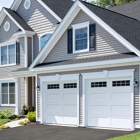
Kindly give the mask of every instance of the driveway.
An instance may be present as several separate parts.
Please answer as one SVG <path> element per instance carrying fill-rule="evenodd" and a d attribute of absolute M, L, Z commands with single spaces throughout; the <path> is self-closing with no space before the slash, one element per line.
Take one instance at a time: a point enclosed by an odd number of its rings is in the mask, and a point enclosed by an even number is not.
<path fill-rule="evenodd" d="M 130 132 L 120 131 L 95 129 L 83 128 L 76 128 L 68 127 L 54 126 L 44 125 L 34 124 L 36 125 L 32 125 L 20 127 L 0 131 L 0 140 L 106 140 L 106 139 L 118 136 L 119 136 L 130 134 L 135 132 Z"/>

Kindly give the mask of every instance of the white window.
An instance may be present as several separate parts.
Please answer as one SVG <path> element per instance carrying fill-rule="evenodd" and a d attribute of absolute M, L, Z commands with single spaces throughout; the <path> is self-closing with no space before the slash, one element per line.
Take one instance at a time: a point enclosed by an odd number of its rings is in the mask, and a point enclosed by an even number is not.
<path fill-rule="evenodd" d="M 15 105 L 15 83 L 14 82 L 10 82 L 8 83 L 1 83 L 1 95 L 2 93 L 1 98 L 2 100 L 1 101 L 2 105 L 8 106 L 9 105 Z"/>
<path fill-rule="evenodd" d="M 0 49 L 1 53 L 1 65 L 4 66 L 16 64 L 16 48 L 15 44 L 9 44 L 11 45 L 7 45 L 1 46 L 1 51 Z"/>
<path fill-rule="evenodd" d="M 85 51 L 89 51 L 89 23 L 91 22 L 85 22 L 83 23 L 72 25 L 73 29 L 73 53 L 83 52 Z"/>
<path fill-rule="evenodd" d="M 43 50 L 42 49 L 46 44 L 52 35 L 52 32 L 46 34 L 44 34 L 40 36 L 40 46 L 39 50 Z"/>

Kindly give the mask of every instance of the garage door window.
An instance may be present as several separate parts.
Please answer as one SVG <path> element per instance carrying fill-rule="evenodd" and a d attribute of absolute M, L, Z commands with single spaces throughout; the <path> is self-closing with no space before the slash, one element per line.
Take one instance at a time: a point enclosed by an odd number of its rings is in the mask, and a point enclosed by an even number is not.
<path fill-rule="evenodd" d="M 130 80 L 124 80 L 122 81 L 113 81 L 112 84 L 113 87 L 122 86 L 130 86 Z"/>
<path fill-rule="evenodd" d="M 68 84 L 64 84 L 64 88 L 66 89 L 67 88 L 77 88 L 77 83 L 66 83 Z"/>
<path fill-rule="evenodd" d="M 59 89 L 59 84 L 50 84 L 49 86 L 48 84 L 48 89 Z"/>
<path fill-rule="evenodd" d="M 107 87 L 107 82 L 92 82 L 91 84 L 91 88 L 103 87 Z"/>

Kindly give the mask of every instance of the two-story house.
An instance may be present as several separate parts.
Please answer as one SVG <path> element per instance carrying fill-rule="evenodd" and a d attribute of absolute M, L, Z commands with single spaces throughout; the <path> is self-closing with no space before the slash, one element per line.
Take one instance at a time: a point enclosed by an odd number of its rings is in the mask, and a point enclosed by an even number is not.
<path fill-rule="evenodd" d="M 0 52 L 1 56 L 0 63 L 0 87 L 1 91 L 0 96 L 0 109 L 11 108 L 19 115 L 20 109 L 25 103 L 36 107 L 36 111 L 37 121 L 44 124 L 52 124 L 71 125 L 83 127 L 95 127 L 133 130 L 140 127 L 140 113 L 139 108 L 140 104 L 139 75 L 140 71 L 139 67 L 140 61 L 140 21 L 134 18 L 106 9 L 78 0 L 74 1 L 68 0 L 16 0 L 10 9 L 3 8 L 0 17 Z"/>

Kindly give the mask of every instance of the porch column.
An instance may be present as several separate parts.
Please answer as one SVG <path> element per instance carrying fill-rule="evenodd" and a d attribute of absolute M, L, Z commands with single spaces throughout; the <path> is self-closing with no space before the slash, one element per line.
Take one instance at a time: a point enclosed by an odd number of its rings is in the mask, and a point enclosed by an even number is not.
<path fill-rule="evenodd" d="M 28 105 L 28 77 L 25 77 L 25 104 Z"/>
<path fill-rule="evenodd" d="M 15 110 L 15 114 L 19 115 L 20 113 L 20 106 L 21 108 L 20 102 L 21 98 L 20 87 L 20 78 L 15 78 L 15 106 L 16 104 Z"/>

